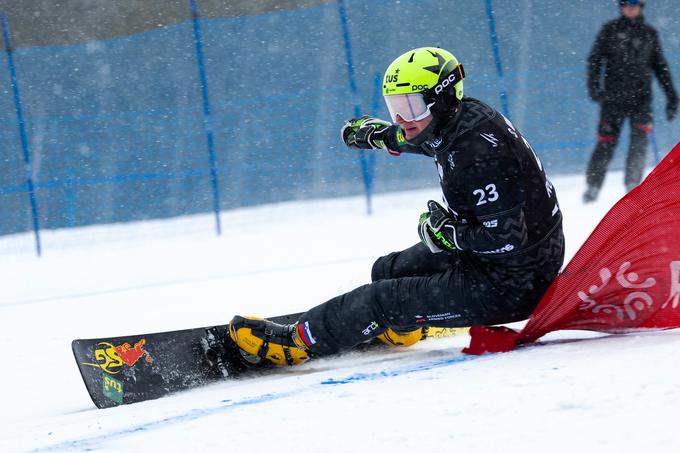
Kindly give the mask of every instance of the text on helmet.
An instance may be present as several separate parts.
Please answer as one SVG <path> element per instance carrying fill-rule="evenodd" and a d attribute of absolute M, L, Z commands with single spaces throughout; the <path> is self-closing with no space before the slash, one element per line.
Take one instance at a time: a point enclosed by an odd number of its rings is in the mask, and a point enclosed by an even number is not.
<path fill-rule="evenodd" d="M 457 73 L 453 72 L 444 80 L 434 88 L 435 92 L 435 94 L 440 94 L 443 90 L 445 88 L 456 81 L 456 74 Z"/>

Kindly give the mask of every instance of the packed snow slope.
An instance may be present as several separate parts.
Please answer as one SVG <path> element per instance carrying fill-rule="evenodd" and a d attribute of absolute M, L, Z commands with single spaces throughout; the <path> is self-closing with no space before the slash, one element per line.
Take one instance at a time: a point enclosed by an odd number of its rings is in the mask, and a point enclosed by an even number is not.
<path fill-rule="evenodd" d="M 95 409 L 83 385 L 70 350 L 71 339 L 125 335 L 225 323 L 235 314 L 266 316 L 301 311 L 368 281 L 374 258 L 417 242 L 416 222 L 428 199 L 441 199 L 435 189 L 375 196 L 372 216 L 366 216 L 364 198 L 288 203 L 222 213 L 222 236 L 214 235 L 214 219 L 209 215 L 128 225 L 114 225 L 43 233 L 43 258 L 33 256 L 32 234 L 0 238 L 0 347 L 2 351 L 0 441 L 1 452 L 44 451 L 331 451 L 335 452 L 431 450 L 469 452 L 680 452 L 680 436 L 676 427 L 680 404 L 680 331 L 614 336 L 572 331 L 551 333 L 537 346 L 503 354 L 469 357 L 460 352 L 468 340 L 466 336 L 423 342 L 409 349 L 349 354 L 280 370 L 270 376 L 221 383 L 158 400 L 104 410 Z M 602 199 L 590 205 L 582 205 L 583 176 L 553 178 L 565 217 L 568 259 L 573 255 L 608 209 L 623 195 L 622 173 L 609 173 Z"/>

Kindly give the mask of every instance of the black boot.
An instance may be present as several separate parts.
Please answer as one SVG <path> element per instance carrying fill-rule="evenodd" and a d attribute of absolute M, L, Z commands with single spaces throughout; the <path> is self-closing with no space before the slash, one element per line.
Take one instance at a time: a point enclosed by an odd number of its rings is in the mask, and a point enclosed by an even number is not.
<path fill-rule="evenodd" d="M 587 190 L 586 191 L 583 196 L 583 202 L 585 203 L 589 203 L 594 201 L 597 199 L 599 192 L 599 188 L 592 186 L 588 186 Z"/>

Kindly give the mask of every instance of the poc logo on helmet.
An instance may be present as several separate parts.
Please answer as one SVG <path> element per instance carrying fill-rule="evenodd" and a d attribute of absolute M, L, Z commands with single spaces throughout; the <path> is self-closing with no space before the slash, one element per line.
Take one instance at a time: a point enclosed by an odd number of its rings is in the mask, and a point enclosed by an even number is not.
<path fill-rule="evenodd" d="M 426 85 L 412 85 L 412 91 L 423 91 L 428 89 L 429 87 Z"/>
<path fill-rule="evenodd" d="M 439 85 L 435 86 L 435 94 L 440 94 L 443 90 L 444 88 L 448 87 L 451 83 L 455 82 L 455 78 L 456 74 L 455 73 L 451 73 L 444 81 L 442 81 Z"/>

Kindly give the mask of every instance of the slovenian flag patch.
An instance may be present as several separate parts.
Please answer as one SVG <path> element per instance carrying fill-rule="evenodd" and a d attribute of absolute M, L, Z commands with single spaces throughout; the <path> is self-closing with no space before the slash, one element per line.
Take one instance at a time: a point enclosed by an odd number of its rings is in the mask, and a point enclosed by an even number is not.
<path fill-rule="evenodd" d="M 301 324 L 298 324 L 297 329 L 299 338 L 308 346 L 316 343 L 316 341 L 311 334 L 308 321 Z"/>

